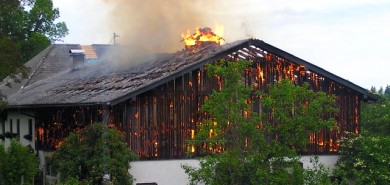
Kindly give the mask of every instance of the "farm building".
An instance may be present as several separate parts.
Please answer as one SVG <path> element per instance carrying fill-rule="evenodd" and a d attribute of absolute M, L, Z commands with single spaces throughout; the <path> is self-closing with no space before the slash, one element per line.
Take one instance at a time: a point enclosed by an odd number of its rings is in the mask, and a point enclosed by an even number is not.
<path fill-rule="evenodd" d="M 207 115 L 200 111 L 201 106 L 213 90 L 221 85 L 219 79 L 205 75 L 206 71 L 205 64 L 221 59 L 232 61 L 242 59 L 252 61 L 251 67 L 244 71 L 245 84 L 259 90 L 265 90 L 267 85 L 283 79 L 289 79 L 296 84 L 308 83 L 313 90 L 326 92 L 335 95 L 339 111 L 334 116 L 340 129 L 335 131 L 323 130 L 310 137 L 310 143 L 303 154 L 308 155 L 316 154 L 323 156 L 323 161 L 334 164 L 339 146 L 339 141 L 345 131 L 360 133 L 360 110 L 362 102 L 375 100 L 366 89 L 260 40 L 254 39 L 247 39 L 224 45 L 208 44 L 201 47 L 190 47 L 174 53 L 155 54 L 144 50 L 126 46 L 100 45 L 53 44 L 25 64 L 30 70 L 29 76 L 20 83 L 15 83 L 8 77 L 0 87 L 1 92 L 7 96 L 8 106 L 1 112 L 0 129 L 0 141 L 7 145 L 12 137 L 19 137 L 23 145 L 30 145 L 41 158 L 41 166 L 45 165 L 45 156 L 60 146 L 63 140 L 70 132 L 79 130 L 91 123 L 102 122 L 120 130 L 129 146 L 139 157 L 139 161 L 133 162 L 132 172 L 139 182 L 155 182 L 159 184 L 180 183 L 186 182 L 186 177 L 179 164 L 187 163 L 196 165 L 196 161 L 187 156 L 188 147 L 186 141 L 195 135 L 197 125 L 201 124 Z M 254 112 L 261 112 L 260 102 L 255 99 L 252 106 Z M 194 156 L 200 155 L 200 149 L 194 149 Z M 174 179 L 174 183 L 167 180 Z"/>

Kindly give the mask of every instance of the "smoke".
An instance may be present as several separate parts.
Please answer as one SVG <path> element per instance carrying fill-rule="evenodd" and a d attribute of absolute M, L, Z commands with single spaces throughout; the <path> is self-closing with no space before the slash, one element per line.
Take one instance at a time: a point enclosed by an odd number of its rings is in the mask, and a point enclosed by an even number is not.
<path fill-rule="evenodd" d="M 241 23 L 241 27 L 243 31 L 243 34 L 245 34 L 245 36 L 250 38 L 254 38 L 253 30 L 252 29 L 248 23 L 248 22 L 245 21 Z"/>
<path fill-rule="evenodd" d="M 104 54 L 99 60 L 103 62 L 102 65 L 107 65 L 105 66 L 100 66 L 100 70 L 103 69 L 105 70 L 101 71 L 100 72 L 100 73 L 104 73 L 125 70 L 129 69 L 130 67 L 138 64 L 142 64 L 150 62 L 153 62 L 159 55 L 151 51 L 145 49 L 141 47 L 128 45 L 116 45 L 111 47 L 110 47 L 106 50 Z"/>
<path fill-rule="evenodd" d="M 182 41 L 180 35 L 188 30 L 192 32 L 198 27 L 209 27 L 213 29 L 216 23 L 220 24 L 224 24 L 229 21 L 224 15 L 228 10 L 225 5 L 230 3 L 220 0 L 209 1 L 207 0 L 163 0 L 104 0 L 104 2 L 113 7 L 110 14 L 108 26 L 112 31 L 119 34 L 118 43 L 128 45 L 136 45 L 155 52 L 172 52 L 183 48 L 184 45 Z M 236 29 L 242 29 L 240 25 L 236 25 Z"/>
<path fill-rule="evenodd" d="M 225 29 L 223 35 L 225 43 L 253 36 L 250 26 L 251 21 L 248 21 L 244 15 L 248 11 L 237 8 L 242 5 L 242 2 L 229 2 L 221 0 L 207 1 L 209 0 L 124 0 L 102 0 L 111 10 L 109 14 L 102 23 L 112 33 L 116 32 L 119 36 L 115 41 L 123 47 L 116 47 L 106 53 L 102 60 L 109 62 L 104 71 L 125 70 L 132 66 L 149 62 L 162 56 L 156 53 L 172 53 L 176 51 L 184 49 L 184 43 L 180 35 L 189 31 L 193 33 L 196 28 L 210 27 L 214 30 L 216 25 L 223 25 Z"/>

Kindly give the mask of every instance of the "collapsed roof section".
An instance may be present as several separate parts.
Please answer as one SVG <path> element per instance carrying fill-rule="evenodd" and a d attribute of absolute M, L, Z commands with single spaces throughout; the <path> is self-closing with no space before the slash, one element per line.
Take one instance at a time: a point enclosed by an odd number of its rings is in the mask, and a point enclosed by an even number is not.
<path fill-rule="evenodd" d="M 50 46 L 35 57 L 25 65 L 31 69 L 30 77 L 19 84 L 14 84 L 9 88 L 2 85 L 0 90 L 8 96 L 9 107 L 61 106 L 66 106 L 100 104 L 107 104 L 114 105 L 140 94 L 201 67 L 207 63 L 223 58 L 228 58 L 234 56 L 244 59 L 263 58 L 269 53 L 304 67 L 307 72 L 313 72 L 359 93 L 364 100 L 376 100 L 367 90 L 329 72 L 319 67 L 257 39 L 246 39 L 222 46 L 210 45 L 195 52 L 187 50 L 183 50 L 170 54 L 153 54 L 147 51 L 134 48 L 105 45 L 92 45 L 99 62 L 87 64 L 81 69 L 72 70 L 72 58 L 69 54 L 70 49 L 81 49 L 80 45 L 55 44 Z M 122 55 L 131 55 L 130 59 Z"/>

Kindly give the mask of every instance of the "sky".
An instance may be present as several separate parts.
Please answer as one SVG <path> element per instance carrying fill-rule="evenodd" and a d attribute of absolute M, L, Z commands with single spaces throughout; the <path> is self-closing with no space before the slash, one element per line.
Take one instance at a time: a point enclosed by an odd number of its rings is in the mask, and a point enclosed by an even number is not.
<path fill-rule="evenodd" d="M 60 43 L 95 44 L 107 44 L 112 43 L 112 37 L 114 32 L 118 34 L 117 42 L 126 45 L 139 45 L 163 52 L 173 52 L 181 49 L 180 34 L 196 27 L 209 27 L 213 28 L 216 23 L 224 25 L 224 37 L 227 42 L 248 38 L 256 38 L 264 41 L 369 90 L 372 86 L 385 88 L 390 82 L 390 1 L 384 0 L 318 0 L 314 1 L 306 0 L 277 0 L 273 1 L 259 0 L 243 0 L 239 1 L 221 0 L 212 1 L 202 0 L 167 0 L 163 1 L 155 0 L 138 1 L 134 0 L 53 0 L 54 7 L 59 8 L 60 16 L 59 21 L 65 21 L 70 32 Z"/>

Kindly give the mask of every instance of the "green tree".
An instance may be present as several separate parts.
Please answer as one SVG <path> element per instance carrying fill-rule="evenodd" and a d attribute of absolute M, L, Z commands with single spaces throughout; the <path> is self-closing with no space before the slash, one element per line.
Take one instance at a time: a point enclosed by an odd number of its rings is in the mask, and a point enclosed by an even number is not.
<path fill-rule="evenodd" d="M 375 86 L 371 86 L 371 90 L 369 90 L 373 93 L 377 93 L 376 88 Z"/>
<path fill-rule="evenodd" d="M 22 72 L 22 74 L 27 75 L 27 69 L 22 67 L 24 63 L 21 55 L 17 45 L 12 40 L 7 37 L 0 37 L 0 79 L 4 79 L 6 76 L 10 75 L 13 79 L 17 80 L 21 80 L 16 75 Z"/>
<path fill-rule="evenodd" d="M 53 5 L 52 0 L 29 0 L 33 2 L 32 8 L 28 14 L 28 26 L 27 28 L 30 33 L 37 33 L 45 36 L 52 41 L 56 41 L 62 38 L 67 35 L 68 31 L 65 23 L 61 22 L 55 23 L 55 20 L 60 17 L 59 10 L 58 8 L 54 8 Z"/>
<path fill-rule="evenodd" d="M 15 185 L 20 185 L 23 177 L 24 184 L 32 184 L 34 177 L 39 171 L 38 166 L 38 159 L 33 152 L 31 152 L 28 148 L 21 145 L 17 140 L 13 139 L 9 147 L 6 150 L 3 145 L 0 144 L 0 153 L 1 157 L 0 162 L 0 184 Z"/>
<path fill-rule="evenodd" d="M 0 158 L 0 184 L 2 185 L 6 182 L 3 181 L 5 181 L 4 179 L 4 175 L 6 163 L 6 152 L 4 147 L 0 142 L 0 156 L 3 156 L 1 157 Z"/>
<path fill-rule="evenodd" d="M 368 184 L 376 185 L 385 184 L 390 184 L 390 135 L 384 136 L 367 135 L 363 134 L 359 135 L 351 133 L 340 142 L 342 147 L 340 152 L 342 155 L 337 164 L 337 168 L 335 174 L 339 175 L 343 180 L 342 184 L 347 184 L 352 181 L 359 185 Z"/>
<path fill-rule="evenodd" d="M 96 123 L 88 126 L 83 131 L 72 133 L 66 138 L 61 146 L 54 154 L 52 158 L 53 166 L 56 169 L 61 173 L 61 178 L 66 181 L 72 180 L 72 178 L 76 178 L 81 182 L 93 182 L 93 184 L 99 184 L 102 180 L 104 174 L 111 174 L 111 181 L 115 184 L 131 184 L 133 180 L 132 175 L 128 173 L 128 169 L 130 169 L 130 161 L 136 158 L 135 156 L 129 149 L 123 138 L 115 128 L 108 128 L 107 125 Z"/>
<path fill-rule="evenodd" d="M 303 170 L 299 162 L 298 150 L 303 148 L 308 142 L 309 135 L 321 128 L 331 128 L 334 120 L 326 115 L 334 113 L 334 98 L 320 92 L 318 93 L 308 89 L 308 85 L 296 86 L 289 81 L 285 80 L 270 86 L 268 93 L 257 92 L 242 83 L 243 78 L 241 74 L 250 63 L 246 61 L 230 62 L 222 60 L 213 65 L 207 65 L 207 70 L 209 77 L 218 76 L 223 82 L 222 90 L 214 91 L 202 107 L 202 111 L 208 114 L 210 119 L 204 121 L 198 128 L 196 135 L 193 140 L 189 141 L 190 146 L 194 144 L 208 150 L 212 153 L 200 159 L 200 167 L 183 166 L 184 170 L 190 177 L 191 185 L 201 182 L 214 185 L 221 184 L 304 184 Z M 260 97 L 262 103 L 264 116 L 251 111 L 252 102 Z"/>
<path fill-rule="evenodd" d="M 59 9 L 53 7 L 52 0 L 0 0 L 0 37 L 7 37 L 17 42 L 24 41 L 32 36 L 31 33 L 37 33 L 43 35 L 48 38 L 52 41 L 56 41 L 65 36 L 68 32 L 65 22 L 60 22 L 56 23 L 55 20 L 59 18 Z"/>
<path fill-rule="evenodd" d="M 384 93 L 386 96 L 390 97 L 390 85 L 387 85 L 385 89 Z"/>
<path fill-rule="evenodd" d="M 370 102 L 363 104 L 361 114 L 362 120 L 361 118 L 362 130 L 366 132 L 366 134 L 377 135 L 389 136 L 390 134 L 390 97 L 389 97 L 385 95 L 379 95 L 377 96 L 378 100 L 377 102 Z"/>
<path fill-rule="evenodd" d="M 382 86 L 381 86 L 378 91 L 379 94 L 382 95 L 384 94 L 384 90 Z"/>
<path fill-rule="evenodd" d="M 26 0 L 21 0 L 23 1 L 15 0 L 1 0 L 0 3 L 0 37 L 8 37 L 9 39 L 16 40 L 24 40 L 26 37 L 27 31 L 26 27 L 26 23 L 27 19 L 26 20 L 27 13 L 24 9 L 24 5 L 26 5 L 31 4 Z"/>
<path fill-rule="evenodd" d="M 363 104 L 361 114 L 362 133 L 358 135 L 350 133 L 341 141 L 341 151 L 342 157 L 338 160 L 336 173 L 343 178 L 345 184 L 349 181 L 354 181 L 358 184 L 390 184 L 390 98 L 386 95 L 377 94 L 378 102 L 371 102 Z"/>
<path fill-rule="evenodd" d="M 329 96 L 322 92 L 315 92 L 309 89 L 309 85 L 305 83 L 301 86 L 297 86 L 293 84 L 288 80 L 284 80 L 269 86 L 269 93 L 265 95 L 262 101 L 266 109 L 272 117 L 268 122 L 267 126 L 271 135 L 271 139 L 278 137 L 278 143 L 284 146 L 294 149 L 294 153 L 298 150 L 304 150 L 308 142 L 309 135 L 318 131 L 322 128 L 334 129 L 338 128 L 332 125 L 335 121 L 333 115 L 337 110 L 335 107 L 335 100 L 334 96 Z"/>
<path fill-rule="evenodd" d="M 43 35 L 39 33 L 33 32 L 27 40 L 22 43 L 22 51 L 30 51 L 28 52 L 22 52 L 22 58 L 24 59 L 23 62 L 32 58 L 40 52 L 49 46 L 51 43 L 50 39 Z"/>

